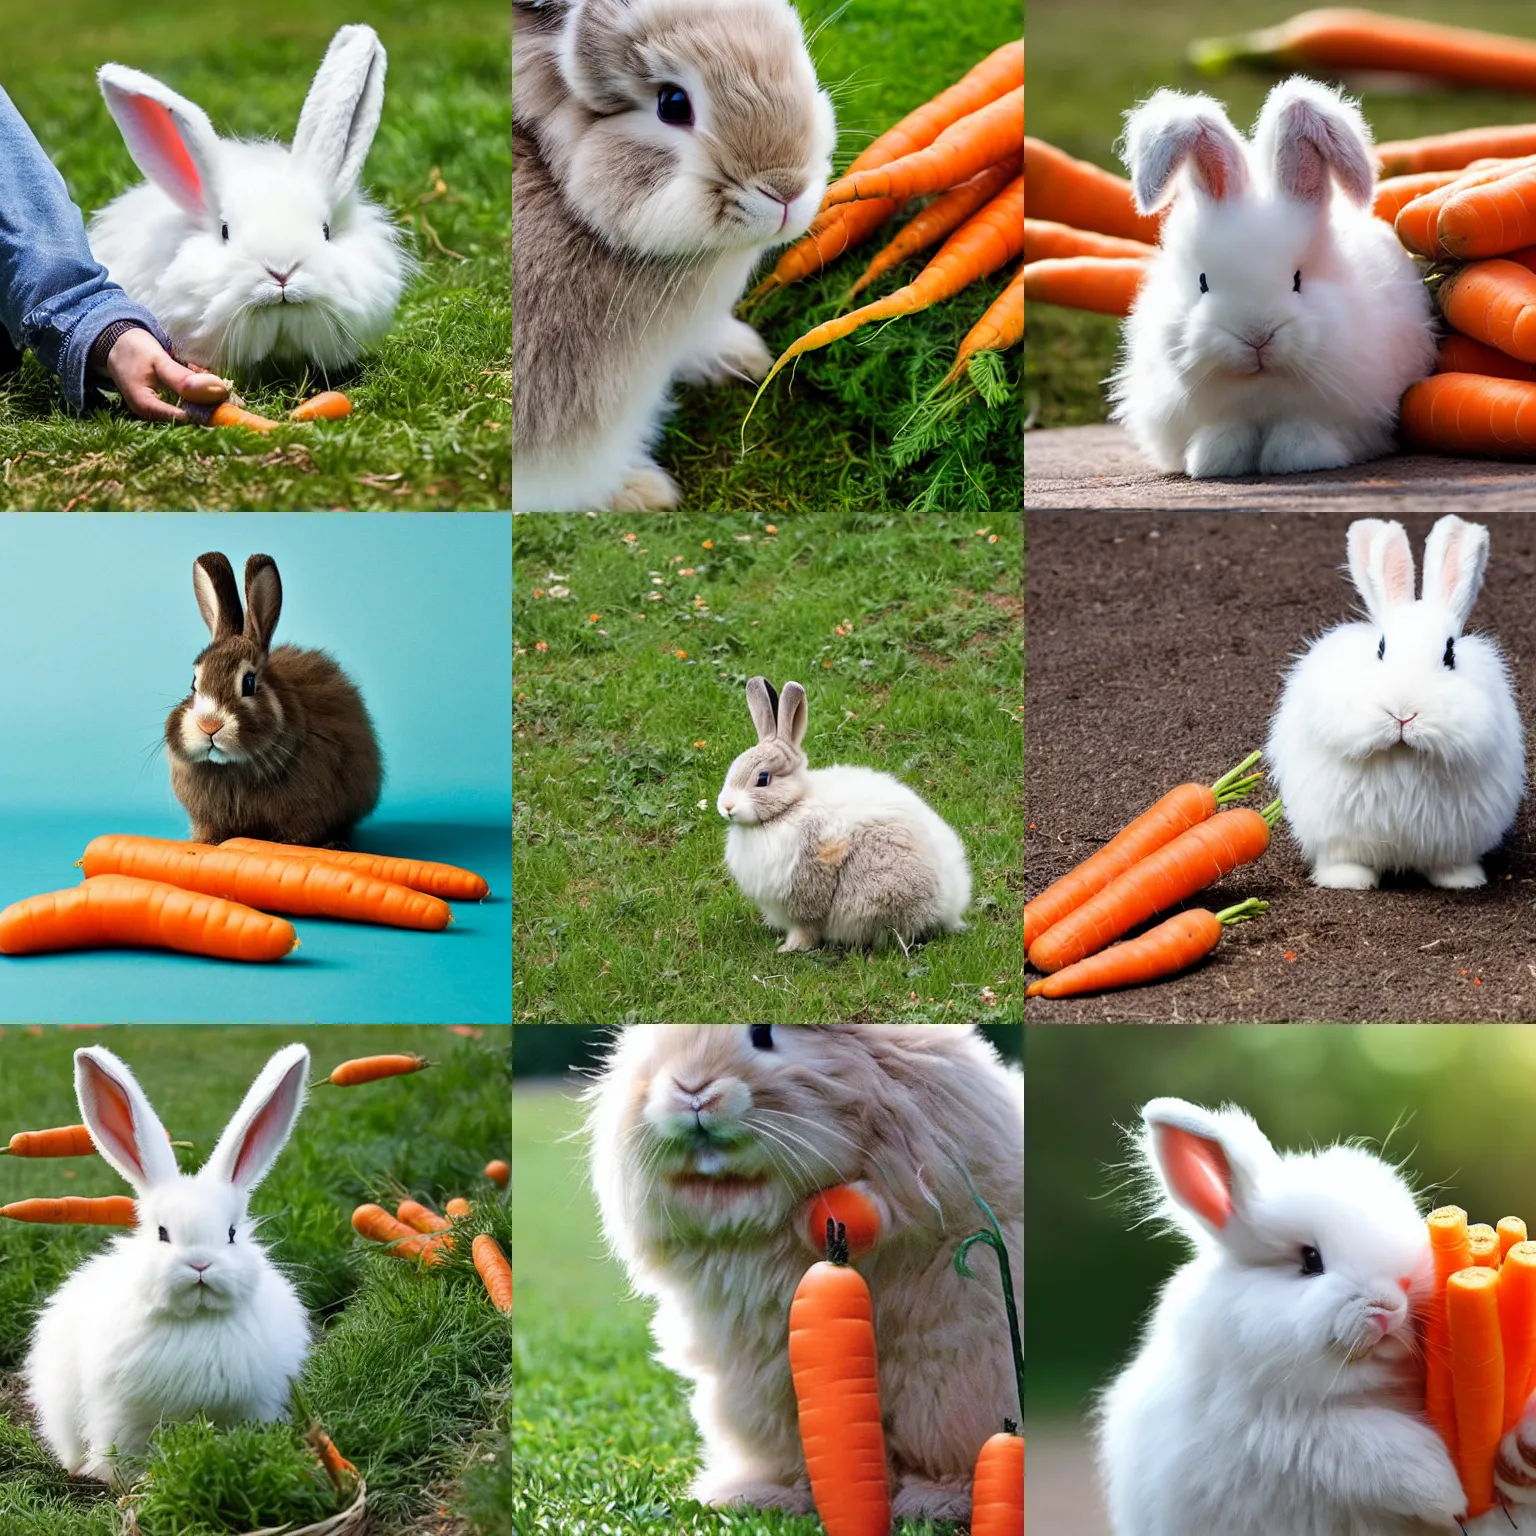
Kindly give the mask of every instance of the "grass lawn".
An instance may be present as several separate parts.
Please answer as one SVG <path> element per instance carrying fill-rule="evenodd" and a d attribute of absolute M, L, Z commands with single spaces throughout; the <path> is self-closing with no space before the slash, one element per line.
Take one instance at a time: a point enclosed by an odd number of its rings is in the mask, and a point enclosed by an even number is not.
<path fill-rule="evenodd" d="M 681 1380 L 649 1360 L 648 1305 L 627 1296 L 625 1277 L 605 1252 L 579 1146 L 568 1139 L 582 1119 L 572 1088 L 519 1087 L 513 1093 L 513 1239 L 517 1255 L 513 1340 L 516 1403 L 513 1418 L 513 1525 L 521 1536 L 607 1536 L 611 1533 L 702 1536 L 825 1536 L 820 1520 L 753 1510 L 714 1512 L 684 1497 L 697 1465 L 696 1439 Z M 899 1526 L 903 1536 L 941 1536 L 961 1528 L 922 1521 Z"/>
<path fill-rule="evenodd" d="M 1274 24 L 1306 7 L 1291 0 L 1182 0 L 1178 5 L 1148 5 L 1137 0 L 1057 0 L 1032 6 L 1029 15 L 1029 132 L 1077 156 L 1125 174 L 1112 149 L 1127 110 L 1160 86 L 1210 93 L 1227 103 L 1234 123 L 1247 133 L 1266 93 L 1278 76 L 1242 71 L 1212 80 L 1196 74 L 1183 60 L 1188 42 Z M 1047 427 L 1099 422 L 1107 416 L 1102 384 L 1114 366 L 1120 327 L 1114 318 L 1034 304 L 1028 318 L 1025 391 L 1034 424 Z M 1378 141 L 1490 124 L 1529 121 L 1530 100 L 1489 92 L 1444 90 L 1431 86 L 1411 93 L 1365 90 L 1362 105 Z M 1451 14 L 1431 0 L 1392 0 L 1385 11 L 1525 36 L 1536 35 L 1536 22 L 1524 0 L 1470 0 Z"/>
<path fill-rule="evenodd" d="M 753 388 L 684 389 L 657 458 L 677 476 L 691 511 L 803 512 L 827 506 L 944 511 L 1000 516 L 1019 505 L 1021 470 L 1019 351 L 1004 356 L 987 389 L 933 433 L 902 432 L 919 404 L 947 370 L 961 339 L 1006 284 L 1009 268 L 947 302 L 884 326 L 873 325 L 801 361 L 773 382 L 746 428 L 746 454 L 742 454 L 742 421 L 752 400 Z M 840 170 L 873 138 L 1020 31 L 1017 0 L 956 0 L 940 7 L 927 0 L 801 0 L 808 32 L 820 27 L 811 48 L 823 86 L 833 95 L 840 130 L 835 165 Z M 761 329 L 775 355 L 816 324 L 841 311 L 846 290 L 897 226 L 893 224 L 821 275 L 742 313 Z M 879 297 L 915 277 L 926 258 L 913 258 L 860 299 Z"/>
<path fill-rule="evenodd" d="M 0 1029 L 0 1131 L 76 1122 L 70 1054 L 83 1044 L 104 1043 L 129 1062 L 173 1136 L 196 1144 L 179 1154 L 184 1170 L 200 1166 L 261 1065 L 280 1045 L 297 1038 L 310 1044 L 317 1080 L 343 1058 L 383 1051 L 415 1050 L 437 1064 L 429 1072 L 348 1090 L 315 1088 L 289 1144 L 251 1202 L 271 1254 L 297 1284 L 318 1333 L 295 1397 L 297 1425 L 240 1426 L 224 1434 L 195 1423 L 162 1428 L 133 1494 L 143 1536 L 210 1536 L 321 1518 L 340 1507 L 297 1438 L 305 1423 L 317 1419 L 367 1480 L 372 1536 L 505 1536 L 510 1488 L 510 1356 L 505 1325 L 487 1301 L 462 1242 L 447 1269 L 431 1273 L 363 1246 L 348 1224 L 351 1210 L 368 1199 L 392 1205 L 407 1192 L 438 1209 L 454 1193 L 472 1196 L 471 1231 L 490 1230 L 509 1252 L 508 1202 L 482 1176 L 485 1161 L 504 1154 L 509 1137 L 509 1031 L 492 1027 L 476 1042 L 434 1027 L 247 1028 Z M 0 1224 L 0 1529 L 13 1536 L 114 1536 L 115 1504 L 101 1484 L 70 1481 L 30 1431 L 18 1373 L 36 1310 L 77 1262 L 108 1239 L 101 1229 Z M 0 1203 L 41 1194 L 120 1195 L 124 1183 L 95 1158 L 64 1161 L 0 1160 Z"/>
<path fill-rule="evenodd" d="M 154 73 L 206 109 L 221 134 L 290 139 L 306 90 L 332 33 L 342 23 L 366 19 L 377 29 L 390 56 L 383 120 L 362 183 L 404 224 L 422 269 L 407 291 L 389 338 L 343 382 L 356 411 L 347 421 L 286 427 L 272 435 L 148 426 L 115 404 L 78 418 L 68 414 L 54 380 L 29 358 L 20 373 L 0 380 L 0 508 L 493 508 L 509 504 L 510 278 L 510 98 L 507 12 L 499 0 L 375 0 L 362 12 L 345 0 L 274 0 L 257 8 L 187 7 L 165 0 L 124 7 L 101 0 L 60 0 L 44 8 L 5 0 L 0 15 L 5 44 L 0 78 L 88 214 L 140 178 L 95 85 L 95 68 L 110 59 Z M 240 393 L 256 412 L 277 418 L 323 380 L 236 381 Z"/>
<path fill-rule="evenodd" d="M 1013 512 L 987 525 L 930 516 L 822 513 L 771 524 L 752 514 L 642 518 L 630 530 L 618 518 L 527 517 L 514 524 L 514 1018 L 549 1022 L 1010 1020 L 1021 1017 L 1021 518 Z M 811 704 L 806 748 L 812 768 L 843 761 L 883 769 L 906 781 L 957 829 L 968 850 L 974 884 L 968 932 L 940 937 L 911 952 L 775 954 L 777 940 L 729 878 L 715 799 L 730 761 L 755 740 L 742 689 L 751 674 L 804 681 Z"/>

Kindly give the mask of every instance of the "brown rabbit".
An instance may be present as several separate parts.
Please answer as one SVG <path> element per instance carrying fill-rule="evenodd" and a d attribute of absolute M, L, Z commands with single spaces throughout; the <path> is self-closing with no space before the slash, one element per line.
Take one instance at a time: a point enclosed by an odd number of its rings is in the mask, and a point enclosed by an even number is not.
<path fill-rule="evenodd" d="M 288 645 L 269 649 L 283 601 L 277 564 L 266 554 L 252 554 L 246 563 L 244 614 L 232 567 L 223 553 L 209 552 L 194 561 L 194 591 L 213 641 L 195 658 L 192 692 L 171 711 L 165 727 L 173 790 L 190 816 L 192 840 L 214 844 L 237 835 L 314 846 L 346 846 L 356 823 L 374 809 L 381 789 L 382 761 L 374 729 L 360 693 L 329 654 Z"/>

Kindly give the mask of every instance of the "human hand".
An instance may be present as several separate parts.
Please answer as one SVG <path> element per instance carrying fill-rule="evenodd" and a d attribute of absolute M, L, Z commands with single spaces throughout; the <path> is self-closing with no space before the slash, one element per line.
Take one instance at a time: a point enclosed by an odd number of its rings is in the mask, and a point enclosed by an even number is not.
<path fill-rule="evenodd" d="M 161 390 L 168 390 L 179 399 L 214 406 L 227 399 L 228 385 L 211 373 L 192 371 L 171 357 L 149 331 L 136 326 L 118 337 L 107 357 L 106 369 L 128 407 L 144 420 L 183 423 L 189 419 L 181 405 L 162 398 Z"/>

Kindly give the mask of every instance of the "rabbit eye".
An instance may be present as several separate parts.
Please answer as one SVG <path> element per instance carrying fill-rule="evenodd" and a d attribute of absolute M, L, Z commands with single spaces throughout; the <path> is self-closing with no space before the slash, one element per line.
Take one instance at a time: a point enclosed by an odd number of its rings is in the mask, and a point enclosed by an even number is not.
<path fill-rule="evenodd" d="M 1199 289 L 1202 294 L 1208 293 L 1208 285 L 1206 275 L 1202 272 L 1199 276 Z"/>
<path fill-rule="evenodd" d="M 1449 637 L 1443 655 L 1443 665 L 1448 669 L 1454 670 L 1455 665 L 1454 646 L 1454 637 Z"/>
<path fill-rule="evenodd" d="M 773 1036 L 772 1025 L 755 1025 L 750 1027 L 750 1037 L 752 1046 L 758 1050 L 773 1050 Z"/>
<path fill-rule="evenodd" d="M 1301 1272 L 1303 1276 L 1308 1277 L 1320 1275 L 1325 1272 L 1323 1259 L 1319 1249 L 1314 1246 L 1306 1245 L 1301 1248 Z"/>
<path fill-rule="evenodd" d="M 1301 293 L 1301 272 L 1298 268 L 1294 275 L 1293 282 L 1293 292 L 1297 293 Z"/>
<path fill-rule="evenodd" d="M 247 697 L 254 695 L 256 688 L 256 680 L 254 672 L 246 672 L 242 679 L 242 696 Z"/>
<path fill-rule="evenodd" d="M 756 787 L 766 787 L 771 781 L 771 776 L 768 772 L 764 771 L 758 774 L 756 782 Z"/>
<path fill-rule="evenodd" d="M 235 1242 L 236 1229 L 234 1225 L 231 1225 L 228 1230 L 228 1240 L 231 1245 Z"/>
<path fill-rule="evenodd" d="M 674 84 L 663 84 L 658 91 L 657 113 L 660 120 L 671 125 L 689 127 L 695 122 L 690 98 L 685 90 Z"/>
<path fill-rule="evenodd" d="M 1385 643 L 1385 639 L 1383 635 L 1379 641 L 1377 651 L 1378 660 L 1384 659 Z"/>
<path fill-rule="evenodd" d="M 158 1235 L 159 1241 L 166 1243 L 170 1243 L 170 1238 L 167 1230 L 163 1225 L 158 1227 Z"/>
<path fill-rule="evenodd" d="M 228 222 L 221 223 L 221 238 L 223 242 L 227 243 L 230 237 Z"/>
<path fill-rule="evenodd" d="M 331 228 L 328 222 L 324 222 L 322 226 L 323 234 L 324 239 L 328 242 L 331 238 Z"/>

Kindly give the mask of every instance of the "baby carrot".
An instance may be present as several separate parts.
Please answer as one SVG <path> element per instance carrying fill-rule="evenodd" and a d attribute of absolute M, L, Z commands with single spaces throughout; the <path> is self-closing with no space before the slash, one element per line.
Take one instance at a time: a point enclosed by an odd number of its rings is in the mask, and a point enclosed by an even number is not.
<path fill-rule="evenodd" d="M 512 1288 L 513 1282 L 511 1266 L 495 1239 L 488 1234 L 482 1232 L 474 1238 L 471 1249 L 472 1258 L 476 1269 L 494 1306 L 500 1311 L 510 1316 L 513 1304 Z"/>
<path fill-rule="evenodd" d="M 428 1234 L 440 1233 L 450 1231 L 451 1223 L 435 1213 L 428 1207 L 412 1199 L 405 1199 L 399 1202 L 396 1213 L 399 1220 L 416 1231 Z"/>
<path fill-rule="evenodd" d="M 96 1150 L 86 1125 L 74 1125 L 29 1132 L 25 1131 L 14 1133 L 7 1147 L 0 1149 L 0 1154 L 27 1157 L 57 1157 L 93 1155 Z"/>
<path fill-rule="evenodd" d="M 462 1197 L 454 1197 L 445 1204 L 445 1211 L 448 1216 L 455 1218 L 462 1218 L 470 1216 L 471 1210 L 469 1201 Z"/>
<path fill-rule="evenodd" d="M 1500 1220 L 1496 1228 L 1499 1245 L 1499 1261 L 1501 1265 L 1511 1248 L 1527 1240 L 1527 1227 L 1522 1219 L 1515 1217 L 1505 1217 Z"/>
<path fill-rule="evenodd" d="M 357 1467 L 341 1455 L 328 1435 L 318 1425 L 314 1425 L 305 1433 L 305 1439 L 315 1451 L 337 1493 L 349 1494 L 355 1491 L 359 1476 Z"/>
<path fill-rule="evenodd" d="M 1246 796 L 1263 778 L 1263 772 L 1250 772 L 1262 756 L 1255 751 L 1209 786 L 1186 783 L 1167 792 L 1092 855 L 1057 880 L 1026 905 L 1023 917 L 1026 951 L 1034 940 L 1142 859 L 1193 826 L 1210 818 L 1223 806 Z"/>
<path fill-rule="evenodd" d="M 349 1087 L 393 1076 L 406 1075 L 425 1069 L 431 1063 L 414 1054 L 397 1053 L 351 1059 L 338 1065 L 329 1075 L 328 1080 L 332 1085 Z"/>
<path fill-rule="evenodd" d="M 210 427 L 240 427 L 257 432 L 266 433 L 277 429 L 279 423 L 254 413 L 231 401 L 225 401 L 213 409 L 207 422 Z"/>
<path fill-rule="evenodd" d="M 354 1210 L 351 1220 L 354 1229 L 362 1236 L 374 1241 L 390 1244 L 389 1252 L 409 1257 L 419 1257 L 429 1266 L 438 1265 L 444 1262 L 435 1241 L 426 1235 L 417 1233 L 375 1203 L 365 1203 Z"/>
<path fill-rule="evenodd" d="M 499 1187 L 506 1188 L 510 1178 L 510 1166 L 505 1160 L 496 1159 L 488 1163 L 484 1169 L 484 1175 Z"/>
<path fill-rule="evenodd" d="M 1504 1364 L 1497 1298 L 1498 1274 L 1492 1269 L 1476 1266 L 1451 1275 L 1447 1283 L 1447 1317 L 1458 1440 L 1456 1462 L 1468 1503 L 1468 1514 L 1475 1518 L 1494 1504 L 1494 1461 L 1502 1434 L 1505 1408 Z"/>
<path fill-rule="evenodd" d="M 1026 996 L 1065 997 L 1143 984 L 1182 972 L 1213 951 L 1226 925 L 1243 922 L 1267 910 L 1267 903 L 1252 898 L 1216 914 L 1206 909 L 1194 909 L 1177 914 L 1138 937 L 1115 944 L 1029 984 Z"/>
<path fill-rule="evenodd" d="M 1451 1347 L 1448 1333 L 1446 1290 L 1450 1275 L 1472 1267 L 1466 1212 L 1452 1205 L 1434 1210 L 1427 1219 L 1435 1283 L 1425 1313 L 1426 1414 L 1454 1458 L 1457 1447 L 1457 1425 L 1455 1409 Z"/>
<path fill-rule="evenodd" d="M 414 859 L 331 849 L 321 849 L 236 836 L 216 845 L 223 850 L 257 853 L 277 857 L 302 858 L 351 870 L 385 881 L 445 899 L 480 900 L 489 893 L 488 884 L 480 875 L 456 866 Z"/>
<path fill-rule="evenodd" d="M 1498 1296 L 1500 1326 L 1505 1362 L 1505 1391 L 1502 1428 L 1506 1433 L 1520 1420 L 1529 1397 L 1533 1374 L 1536 1370 L 1536 1243 L 1521 1240 L 1508 1250 L 1499 1273 Z"/>
<path fill-rule="evenodd" d="M 1480 1223 L 1469 1226 L 1467 1233 L 1473 1266 L 1497 1269 L 1500 1261 L 1499 1240 L 1495 1229 L 1490 1225 Z"/>
<path fill-rule="evenodd" d="M 135 1201 L 126 1195 L 96 1198 L 70 1197 L 27 1199 L 0 1207 L 0 1217 L 27 1222 L 58 1224 L 86 1224 L 131 1227 L 136 1224 Z"/>
<path fill-rule="evenodd" d="M 1011 1420 L 1006 1420 L 1004 1430 L 991 1436 L 984 1444 L 977 1458 L 974 1471 L 970 1536 L 1024 1536 L 1024 1516 L 1025 1442 Z"/>
<path fill-rule="evenodd" d="M 303 402 L 288 413 L 290 420 L 302 422 L 325 419 L 339 419 L 348 416 L 353 409 L 348 397 L 337 391 L 324 391 Z"/>

